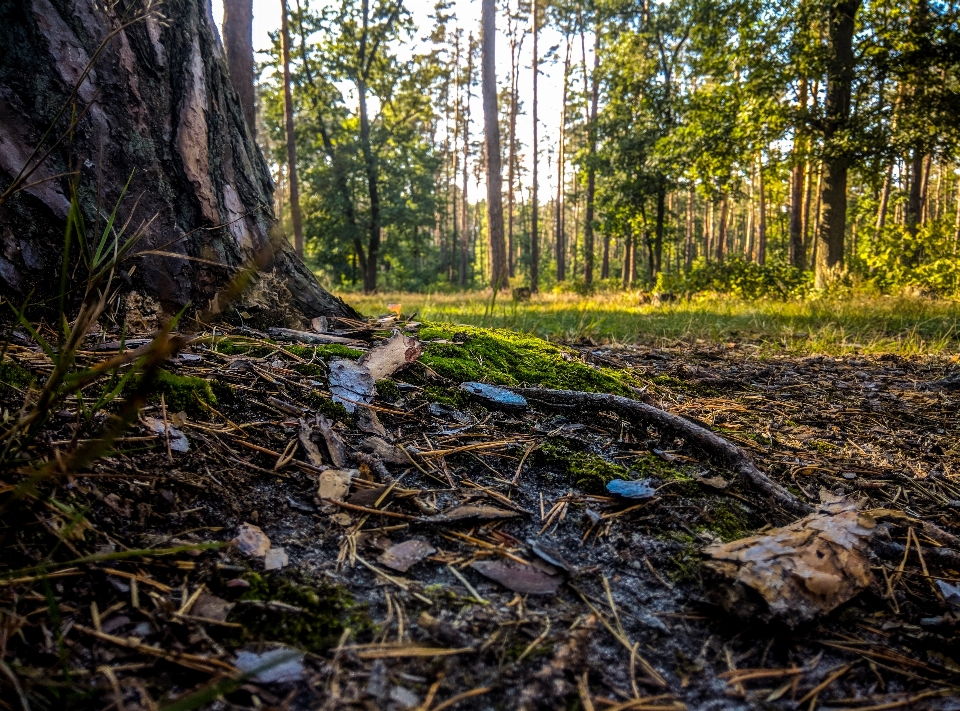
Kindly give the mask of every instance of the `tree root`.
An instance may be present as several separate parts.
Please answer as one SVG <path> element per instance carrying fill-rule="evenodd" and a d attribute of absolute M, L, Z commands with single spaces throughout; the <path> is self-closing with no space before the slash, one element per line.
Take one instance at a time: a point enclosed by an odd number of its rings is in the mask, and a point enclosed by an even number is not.
<path fill-rule="evenodd" d="M 564 390 L 552 390 L 533 388 L 512 388 L 513 391 L 540 405 L 555 409 L 574 410 L 579 414 L 601 411 L 610 411 L 630 420 L 653 426 L 681 437 L 719 463 L 733 470 L 753 487 L 773 500 L 783 508 L 797 515 L 810 514 L 814 509 L 763 473 L 743 450 L 707 429 L 689 420 L 644 403 L 615 395 Z"/>

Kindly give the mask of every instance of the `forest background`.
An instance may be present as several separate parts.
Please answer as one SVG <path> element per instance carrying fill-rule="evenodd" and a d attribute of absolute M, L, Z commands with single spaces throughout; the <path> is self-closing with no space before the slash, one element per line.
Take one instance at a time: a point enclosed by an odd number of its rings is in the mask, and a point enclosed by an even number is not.
<path fill-rule="evenodd" d="M 875 294 L 911 291 L 944 297 L 960 294 L 960 124 L 958 8 L 955 3 L 840 0 L 703 0 L 560 2 L 498 2 L 497 87 L 508 285 L 583 295 L 596 289 L 680 293 L 727 292 L 737 296 L 791 298 L 840 289 Z M 257 67 L 257 134 L 277 181 L 276 209 L 291 236 L 302 231 L 303 257 L 326 285 L 339 291 L 457 291 L 508 286 L 493 275 L 486 206 L 486 147 L 482 125 L 479 4 L 439 2 L 431 9 L 389 0 L 346 0 L 337 4 L 303 0 L 288 3 L 289 79 L 299 198 L 291 199 L 281 32 L 271 31 Z M 538 97 L 533 81 L 533 65 L 547 86 Z M 292 223 L 293 201 L 302 214 L 302 228 Z M 368 104 L 360 115 L 360 87 Z"/>

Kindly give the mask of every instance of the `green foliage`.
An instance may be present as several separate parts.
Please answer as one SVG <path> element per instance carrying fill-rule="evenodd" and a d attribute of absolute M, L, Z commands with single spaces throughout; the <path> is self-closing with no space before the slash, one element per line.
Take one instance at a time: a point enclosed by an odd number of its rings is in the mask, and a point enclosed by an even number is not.
<path fill-rule="evenodd" d="M 565 482 L 589 494 L 602 495 L 606 493 L 606 484 L 615 479 L 628 479 L 628 470 L 624 466 L 608 462 L 602 457 L 590 452 L 576 450 L 565 440 L 553 438 L 545 440 L 538 449 L 535 456 L 541 463 L 561 469 Z"/>
<path fill-rule="evenodd" d="M 655 290 L 688 296 L 704 292 L 713 292 L 733 295 L 745 299 L 769 298 L 784 299 L 808 296 L 813 288 L 813 275 L 781 262 L 769 262 L 764 265 L 734 257 L 720 263 L 700 260 L 695 263 L 689 273 L 660 274 Z"/>
<path fill-rule="evenodd" d="M 18 389 L 23 389 L 29 386 L 35 379 L 31 373 L 16 363 L 10 360 L 0 361 L 0 383 L 8 385 Z"/>
<path fill-rule="evenodd" d="M 539 384 L 551 388 L 613 393 L 626 395 L 630 393 L 629 385 L 639 384 L 629 373 L 591 366 L 583 362 L 578 354 L 535 337 L 506 330 L 436 324 L 424 324 L 420 332 L 420 338 L 426 342 L 422 362 L 442 376 L 461 382 L 473 381 L 507 385 L 528 385 Z M 432 339 L 450 341 L 445 343 L 428 342 Z"/>
<path fill-rule="evenodd" d="M 183 411 L 195 415 L 201 414 L 205 411 L 197 401 L 199 400 L 210 405 L 217 405 L 217 399 L 209 382 L 202 378 L 190 376 L 181 376 L 163 369 L 159 369 L 156 374 L 155 387 L 150 397 L 151 401 L 159 403 L 162 395 L 168 412 L 173 413 Z"/>

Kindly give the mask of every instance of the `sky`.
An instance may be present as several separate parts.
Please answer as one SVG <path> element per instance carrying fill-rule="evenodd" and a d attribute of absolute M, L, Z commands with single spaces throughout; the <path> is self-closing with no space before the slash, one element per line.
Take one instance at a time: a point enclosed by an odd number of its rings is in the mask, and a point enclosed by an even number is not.
<path fill-rule="evenodd" d="M 542 62 L 538 81 L 539 107 L 539 183 L 542 201 L 547 198 L 545 191 L 556 192 L 556 168 L 549 165 L 549 153 L 557 153 L 562 103 L 562 85 L 564 42 L 562 35 L 551 26 L 540 30 L 538 48 L 542 58 L 550 47 L 559 46 L 554 62 Z M 532 152 L 528 149 L 532 141 L 532 119 L 530 114 L 532 91 L 532 72 L 531 67 L 532 42 L 529 34 L 523 43 L 518 91 L 525 115 L 518 117 L 518 138 L 525 146 L 525 183 L 529 184 L 532 165 Z M 269 34 L 280 27 L 281 0 L 253 0 L 253 42 L 255 51 L 267 50 L 271 46 Z M 465 35 L 472 31 L 478 37 L 480 33 L 480 0 L 455 0 L 452 10 L 456 17 L 451 25 L 462 27 Z M 509 78 L 510 64 L 509 45 L 505 36 L 506 18 L 501 15 L 497 18 L 497 44 L 496 49 L 498 85 L 505 86 Z M 429 16 L 433 11 L 434 0 L 408 0 L 406 6 L 411 11 L 417 30 L 414 35 L 414 51 L 420 37 L 428 35 L 432 26 Z M 479 137 L 482 132 L 482 107 L 478 86 L 471 101 L 471 135 Z M 213 15 L 218 25 L 223 22 L 222 0 L 212 0 Z M 575 64 L 583 60 L 578 37 L 574 43 L 572 59 Z M 587 65 L 592 66 L 592 38 L 586 37 Z M 485 190 L 485 186 L 481 183 L 470 185 L 470 191 Z M 331 4 L 330 0 L 313 0 L 314 5 Z M 582 77 L 576 73 L 570 79 L 582 82 Z M 509 3 L 515 7 L 515 0 Z"/>

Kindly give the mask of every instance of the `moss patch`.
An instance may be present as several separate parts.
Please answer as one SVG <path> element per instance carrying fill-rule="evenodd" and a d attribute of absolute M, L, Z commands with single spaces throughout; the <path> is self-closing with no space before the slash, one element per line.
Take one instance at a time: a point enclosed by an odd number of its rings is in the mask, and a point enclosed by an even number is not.
<path fill-rule="evenodd" d="M 397 401 L 400 397 L 400 392 L 399 388 L 395 382 L 389 379 L 385 379 L 376 382 L 375 385 L 378 397 L 386 401 Z"/>
<path fill-rule="evenodd" d="M 25 369 L 12 361 L 0 362 L 0 383 L 6 384 L 14 387 L 20 389 L 26 388 L 35 380 L 35 376 Z"/>
<path fill-rule="evenodd" d="M 365 352 L 356 349 L 350 348 L 341 344 L 328 344 L 330 345 L 312 346 L 286 346 L 284 349 L 302 358 L 314 358 L 327 359 L 336 357 L 356 360 L 363 356 Z"/>
<path fill-rule="evenodd" d="M 298 607 L 302 612 L 284 611 L 241 604 L 233 608 L 229 620 L 243 625 L 243 629 L 234 643 L 269 641 L 279 642 L 315 653 L 323 653 L 336 644 L 344 629 L 350 627 L 355 635 L 371 628 L 372 623 L 366 611 L 355 603 L 351 595 L 343 588 L 306 580 L 292 582 L 281 577 L 248 573 L 243 576 L 250 584 L 240 601 L 275 601 Z"/>
<path fill-rule="evenodd" d="M 746 508 L 737 501 L 724 498 L 717 498 L 706 505 L 704 509 L 704 517 L 707 521 L 702 528 L 716 534 L 725 542 L 733 541 L 748 535 L 752 532 L 751 517 Z"/>
<path fill-rule="evenodd" d="M 604 494 L 606 484 L 615 479 L 628 479 L 628 471 L 626 467 L 608 462 L 603 457 L 587 451 L 576 451 L 566 441 L 558 439 L 548 439 L 539 448 L 536 455 L 540 462 L 561 468 L 567 482 L 590 494 Z"/>
<path fill-rule="evenodd" d="M 532 336 L 501 329 L 489 329 L 441 324 L 428 324 L 421 328 L 420 340 L 442 339 L 454 342 L 448 343 L 426 343 L 421 361 L 440 375 L 459 382 L 474 381 L 505 385 L 538 384 L 553 388 L 630 395 L 629 385 L 640 385 L 629 373 L 603 368 L 595 368 L 582 361 L 578 354 Z"/>
<path fill-rule="evenodd" d="M 155 387 L 150 397 L 151 402 L 159 402 L 162 393 L 168 412 L 176 412 L 185 411 L 190 414 L 201 414 L 204 409 L 196 402 L 198 398 L 207 404 L 216 405 L 217 400 L 209 382 L 202 378 L 189 376 L 181 376 L 162 369 L 157 371 Z"/>

